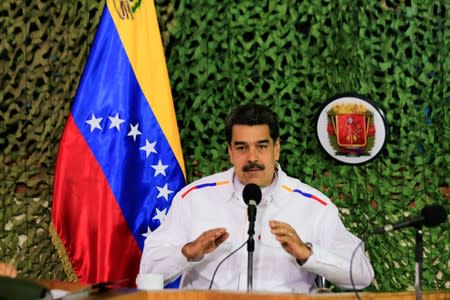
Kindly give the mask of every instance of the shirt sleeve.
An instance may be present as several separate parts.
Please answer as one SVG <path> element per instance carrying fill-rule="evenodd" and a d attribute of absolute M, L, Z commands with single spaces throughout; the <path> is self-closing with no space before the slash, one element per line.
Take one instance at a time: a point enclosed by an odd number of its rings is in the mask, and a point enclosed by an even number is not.
<path fill-rule="evenodd" d="M 320 233 L 319 242 L 313 245 L 313 253 L 301 268 L 304 270 L 318 274 L 325 277 L 329 281 L 342 288 L 349 289 L 361 289 L 369 286 L 372 281 L 374 276 L 374 272 L 368 257 L 364 254 L 364 243 L 345 228 L 340 218 L 336 207 L 332 205 L 331 209 L 324 218 L 321 218 L 321 223 L 316 225 L 324 229 L 317 231 Z"/>
<path fill-rule="evenodd" d="M 178 277 L 185 270 L 196 263 L 189 263 L 180 250 L 189 240 L 190 236 L 189 232 L 191 216 L 191 211 L 187 201 L 178 196 L 175 196 L 168 214 L 162 225 L 157 228 L 154 232 L 150 233 L 145 242 L 140 264 L 140 273 L 156 273 L 163 274 L 165 284 L 169 283 Z"/>

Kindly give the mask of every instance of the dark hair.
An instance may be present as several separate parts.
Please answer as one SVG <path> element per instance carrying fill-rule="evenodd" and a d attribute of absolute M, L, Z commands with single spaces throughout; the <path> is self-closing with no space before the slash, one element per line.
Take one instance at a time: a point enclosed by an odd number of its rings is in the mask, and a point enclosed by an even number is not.
<path fill-rule="evenodd" d="M 225 122 L 225 130 L 226 138 L 229 145 L 232 139 L 232 130 L 233 126 L 237 124 L 242 125 L 269 125 L 270 135 L 274 142 L 278 139 L 279 135 L 279 129 L 278 118 L 276 114 L 267 106 L 254 103 L 249 103 L 240 106 L 235 109 L 226 117 Z"/>

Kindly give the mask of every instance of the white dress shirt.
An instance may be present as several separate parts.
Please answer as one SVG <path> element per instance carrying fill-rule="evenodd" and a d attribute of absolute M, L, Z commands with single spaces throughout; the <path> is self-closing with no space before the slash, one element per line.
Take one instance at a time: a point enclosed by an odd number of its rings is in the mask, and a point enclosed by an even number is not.
<path fill-rule="evenodd" d="M 268 291 L 310 293 L 315 289 L 315 278 L 317 274 L 324 276 L 327 280 L 343 288 L 352 288 L 350 276 L 351 255 L 355 252 L 352 263 L 352 277 L 356 288 L 360 289 L 370 285 L 374 275 L 372 267 L 364 252 L 364 247 L 358 238 L 346 230 L 338 215 L 337 207 L 327 197 L 317 190 L 287 175 L 279 167 L 276 178 L 273 186 L 263 190 L 263 198 L 257 209 L 255 228 L 255 248 L 253 256 L 253 291 Z M 190 289 L 208 289 L 214 272 L 224 258 L 248 239 L 248 226 L 247 207 L 241 196 L 243 186 L 234 184 L 234 172 L 232 168 L 227 171 L 209 176 L 196 181 L 183 188 L 174 198 L 171 208 L 163 224 L 147 237 L 141 260 L 140 273 L 160 273 L 164 275 L 165 281 L 169 282 L 182 274 L 181 288 Z M 244 246 L 221 264 L 215 276 L 211 289 L 232 290 L 247 290 L 247 266 L 248 258 L 247 247 Z M 292 256 L 285 251 L 270 231 L 269 220 L 275 220 L 287 223 L 293 227 L 302 241 L 312 243 L 314 252 L 301 267 Z M 229 234 L 229 238 L 213 252 L 208 254 L 199 262 L 188 262 L 181 252 L 182 246 L 194 240 L 205 231 L 217 227 L 225 227 Z"/>

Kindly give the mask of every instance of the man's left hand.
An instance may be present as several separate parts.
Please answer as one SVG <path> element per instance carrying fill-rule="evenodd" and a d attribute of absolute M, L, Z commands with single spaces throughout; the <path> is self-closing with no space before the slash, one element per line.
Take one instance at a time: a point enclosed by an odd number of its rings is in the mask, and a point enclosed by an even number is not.
<path fill-rule="evenodd" d="M 305 245 L 294 229 L 288 224 L 274 220 L 270 220 L 269 224 L 272 233 L 280 243 L 284 250 L 300 261 L 306 261 L 312 253 L 311 249 Z"/>

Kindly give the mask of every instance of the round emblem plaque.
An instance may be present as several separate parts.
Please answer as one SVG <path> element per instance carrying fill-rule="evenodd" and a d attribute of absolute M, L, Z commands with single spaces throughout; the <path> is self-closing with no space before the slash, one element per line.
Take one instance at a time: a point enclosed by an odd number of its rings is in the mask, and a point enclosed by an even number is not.
<path fill-rule="evenodd" d="M 384 113 L 374 102 L 356 94 L 342 94 L 329 99 L 321 108 L 316 119 L 316 133 L 319 141 L 323 149 L 332 157 L 337 160 L 347 164 L 359 164 L 364 163 L 373 159 L 379 154 L 384 147 L 386 143 L 388 135 L 387 122 Z"/>

